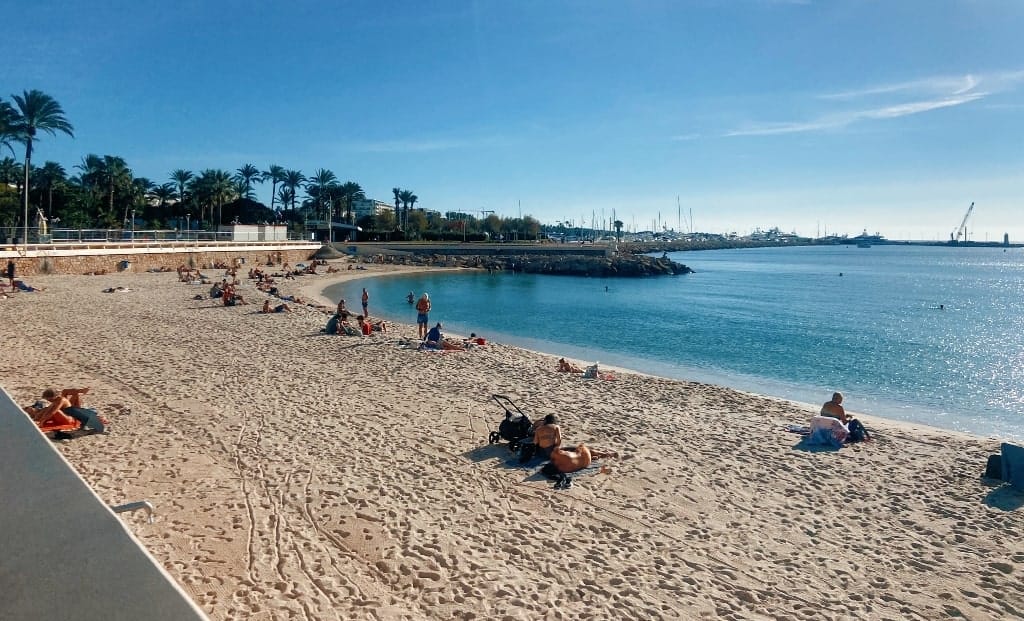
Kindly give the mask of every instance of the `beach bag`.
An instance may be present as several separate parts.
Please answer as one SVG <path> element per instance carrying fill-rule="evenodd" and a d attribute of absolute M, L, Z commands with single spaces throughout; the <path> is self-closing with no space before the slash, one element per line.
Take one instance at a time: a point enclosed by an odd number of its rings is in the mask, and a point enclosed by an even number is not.
<path fill-rule="evenodd" d="M 998 480 L 1002 480 L 1002 456 L 999 454 L 993 454 L 988 457 L 984 478 Z"/>
<path fill-rule="evenodd" d="M 870 436 L 861 422 L 857 419 L 850 419 L 847 424 L 849 434 L 847 438 L 848 443 L 862 442 L 870 439 Z"/>

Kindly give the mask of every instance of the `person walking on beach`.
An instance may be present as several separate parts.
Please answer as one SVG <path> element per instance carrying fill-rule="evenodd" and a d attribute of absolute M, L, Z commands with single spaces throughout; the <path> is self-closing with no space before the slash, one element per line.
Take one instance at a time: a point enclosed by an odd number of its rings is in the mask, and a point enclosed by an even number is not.
<path fill-rule="evenodd" d="M 9 280 L 9 284 L 12 289 L 14 288 L 14 284 L 16 267 L 13 260 L 9 260 L 7 264 L 6 271 L 6 276 Z"/>
<path fill-rule="evenodd" d="M 416 304 L 417 316 L 418 335 L 421 340 L 426 339 L 428 329 L 427 327 L 429 319 L 428 315 L 431 309 L 431 303 L 429 299 L 428 293 L 424 292 Z"/>
<path fill-rule="evenodd" d="M 363 288 L 362 291 L 361 299 L 363 314 L 364 317 L 368 317 L 368 304 L 369 296 L 366 288 Z"/>

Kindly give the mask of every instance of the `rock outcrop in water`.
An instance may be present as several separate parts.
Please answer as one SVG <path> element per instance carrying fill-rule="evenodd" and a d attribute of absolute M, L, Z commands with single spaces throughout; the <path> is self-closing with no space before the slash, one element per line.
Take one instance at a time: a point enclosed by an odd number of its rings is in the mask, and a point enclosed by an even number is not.
<path fill-rule="evenodd" d="M 453 267 L 479 268 L 488 270 L 543 274 L 600 277 L 640 277 L 687 274 L 694 272 L 691 268 L 664 257 L 622 254 L 613 256 L 581 255 L 564 254 L 556 255 L 539 255 L 521 254 L 496 256 L 419 254 L 408 253 L 401 255 L 378 255 L 379 260 L 391 263 Z"/>
<path fill-rule="evenodd" d="M 517 256 L 490 258 L 484 265 L 492 264 L 498 269 L 529 273 L 601 277 L 639 277 L 686 274 L 693 272 L 689 267 L 666 258 L 657 258 L 644 255 L 618 255 L 610 257 L 603 257 L 572 255 L 554 256 L 538 256 L 523 255 Z"/>

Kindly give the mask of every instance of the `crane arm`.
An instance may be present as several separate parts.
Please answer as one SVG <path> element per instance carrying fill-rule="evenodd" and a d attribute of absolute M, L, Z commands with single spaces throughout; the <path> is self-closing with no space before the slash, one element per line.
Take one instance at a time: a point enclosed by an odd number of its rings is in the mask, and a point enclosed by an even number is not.
<path fill-rule="evenodd" d="M 969 207 L 962 220 L 960 224 L 950 236 L 958 242 L 962 236 L 964 236 L 966 224 L 973 211 L 974 207 L 974 202 L 972 202 Z"/>

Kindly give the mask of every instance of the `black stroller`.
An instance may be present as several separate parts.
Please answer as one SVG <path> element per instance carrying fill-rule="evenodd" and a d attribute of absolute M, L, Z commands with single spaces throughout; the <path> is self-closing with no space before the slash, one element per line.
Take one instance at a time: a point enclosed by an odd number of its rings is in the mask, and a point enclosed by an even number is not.
<path fill-rule="evenodd" d="M 532 453 L 533 443 L 532 444 L 533 423 L 508 396 L 495 394 L 491 397 L 504 411 L 505 417 L 500 423 L 497 431 L 492 431 L 489 436 L 489 443 L 493 444 L 504 440 L 508 441 L 510 451 L 514 452 Z"/>

